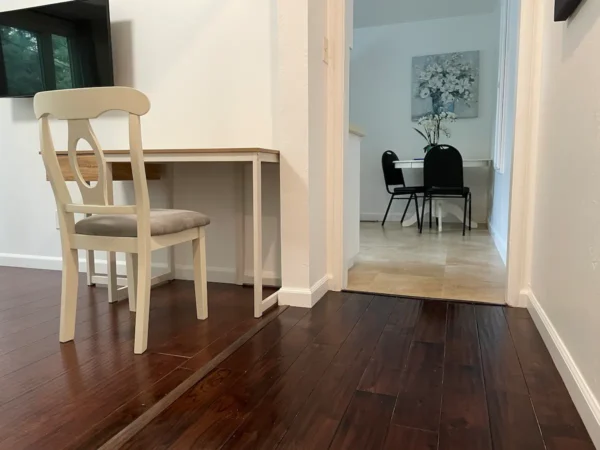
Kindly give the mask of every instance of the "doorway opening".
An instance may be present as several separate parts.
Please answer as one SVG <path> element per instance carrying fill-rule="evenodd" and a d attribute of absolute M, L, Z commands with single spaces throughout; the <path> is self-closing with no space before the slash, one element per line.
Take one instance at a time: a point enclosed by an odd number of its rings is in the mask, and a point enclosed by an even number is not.
<path fill-rule="evenodd" d="M 449 7 L 441 0 L 439 8 L 421 8 L 382 1 L 381 8 L 373 8 L 372 0 L 355 0 L 349 9 L 354 24 L 346 33 L 350 46 L 348 134 L 344 147 L 344 278 L 342 287 L 348 290 L 420 297 L 497 303 L 506 303 L 508 238 L 516 107 L 517 66 L 520 5 L 517 0 L 462 1 Z M 454 195 L 427 196 L 424 175 L 426 154 L 436 143 L 454 147 L 462 158 L 461 188 L 469 188 Z M 388 172 L 396 171 L 395 176 L 384 176 Z M 463 236 L 463 221 L 467 226 Z"/>

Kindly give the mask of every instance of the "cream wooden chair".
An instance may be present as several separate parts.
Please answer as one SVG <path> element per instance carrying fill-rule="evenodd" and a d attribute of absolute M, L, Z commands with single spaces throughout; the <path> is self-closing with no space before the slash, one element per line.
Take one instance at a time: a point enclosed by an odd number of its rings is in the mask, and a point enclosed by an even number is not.
<path fill-rule="evenodd" d="M 197 317 L 202 320 L 208 318 L 206 280 L 205 241 L 204 227 L 209 224 L 209 218 L 197 212 L 176 210 L 151 210 L 142 149 L 140 117 L 149 112 L 150 102 L 143 93 L 128 87 L 108 87 L 42 92 L 34 97 L 35 116 L 40 120 L 41 153 L 57 204 L 63 257 L 62 287 L 60 321 L 60 342 L 74 340 L 78 283 L 78 249 L 128 253 L 128 279 L 130 298 L 130 309 L 136 311 L 134 352 L 142 354 L 147 348 L 151 282 L 151 251 L 189 241 L 193 244 L 194 273 Z M 114 206 L 112 200 L 112 178 L 103 153 L 89 121 L 112 109 L 129 113 L 129 141 L 136 204 L 131 206 Z M 68 121 L 68 159 L 81 193 L 83 204 L 73 203 L 58 161 L 51 134 L 49 116 Z M 98 164 L 98 183 L 93 186 L 84 181 L 79 169 L 76 153 L 77 143 L 81 140 L 87 141 L 92 148 Z M 75 223 L 74 213 L 82 213 L 92 215 Z"/>

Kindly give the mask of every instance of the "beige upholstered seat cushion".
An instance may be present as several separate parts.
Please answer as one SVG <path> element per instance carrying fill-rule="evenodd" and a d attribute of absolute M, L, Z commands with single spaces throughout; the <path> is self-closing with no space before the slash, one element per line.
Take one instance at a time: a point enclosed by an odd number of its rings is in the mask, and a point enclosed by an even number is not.
<path fill-rule="evenodd" d="M 125 215 L 97 215 L 81 220 L 75 224 L 75 231 L 77 234 L 88 235 L 118 237 L 137 237 L 137 216 L 132 214 Z M 183 210 L 177 210 L 157 209 L 150 212 L 150 227 L 152 236 L 156 236 L 170 234 L 208 225 L 211 221 L 208 217 L 198 212 Z"/>

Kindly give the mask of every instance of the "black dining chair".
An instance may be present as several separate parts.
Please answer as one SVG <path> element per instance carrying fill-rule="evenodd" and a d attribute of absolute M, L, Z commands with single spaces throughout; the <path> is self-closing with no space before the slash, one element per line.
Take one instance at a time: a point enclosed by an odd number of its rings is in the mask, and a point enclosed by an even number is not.
<path fill-rule="evenodd" d="M 463 167 L 463 160 L 459 151 L 454 147 L 447 145 L 437 145 L 429 150 L 426 155 L 424 161 L 424 187 L 425 187 L 421 219 L 420 232 L 422 233 L 425 209 L 425 203 L 429 200 L 429 226 L 432 227 L 432 203 L 433 198 L 464 198 L 463 237 L 466 233 L 467 215 L 467 205 L 468 209 L 469 230 L 471 230 L 471 221 L 472 199 L 470 188 L 464 186 Z"/>
<path fill-rule="evenodd" d="M 395 168 L 395 161 L 399 161 L 397 155 L 392 151 L 388 150 L 383 153 L 382 158 L 382 165 L 385 183 L 387 192 L 391 195 L 389 203 L 382 222 L 382 226 L 384 226 L 391 206 L 394 200 L 406 200 L 408 195 L 408 200 L 401 219 L 401 223 L 403 223 L 411 202 L 414 200 L 416 209 L 417 220 L 417 224 L 420 228 L 419 207 L 417 194 L 424 192 L 424 186 L 406 187 L 402 169 Z"/>

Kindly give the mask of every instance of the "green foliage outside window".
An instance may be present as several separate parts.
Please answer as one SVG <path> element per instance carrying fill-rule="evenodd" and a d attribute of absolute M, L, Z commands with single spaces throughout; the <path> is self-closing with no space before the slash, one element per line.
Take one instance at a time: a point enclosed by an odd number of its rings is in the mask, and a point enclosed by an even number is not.
<path fill-rule="evenodd" d="M 30 95 L 36 92 L 51 89 L 64 89 L 73 87 L 73 79 L 68 37 L 57 35 L 51 36 L 54 70 L 56 86 L 49 86 L 42 73 L 43 66 L 40 42 L 40 34 L 13 27 L 0 26 L 0 39 L 6 72 L 7 90 L 8 95 Z"/>
<path fill-rule="evenodd" d="M 71 65 L 68 40 L 65 36 L 52 35 L 53 52 L 56 80 L 56 89 L 67 89 L 73 87 Z"/>
<path fill-rule="evenodd" d="M 42 69 L 37 35 L 31 32 L 11 27 L 0 26 L 0 36 L 5 67 L 6 67 L 7 89 L 9 95 L 25 95 L 34 93 L 43 89 Z"/>

